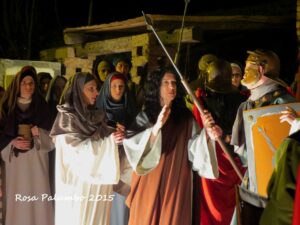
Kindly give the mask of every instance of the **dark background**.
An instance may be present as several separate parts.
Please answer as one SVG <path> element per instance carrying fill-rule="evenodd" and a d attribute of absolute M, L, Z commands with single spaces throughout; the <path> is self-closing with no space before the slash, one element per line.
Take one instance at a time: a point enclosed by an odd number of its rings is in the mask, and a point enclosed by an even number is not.
<path fill-rule="evenodd" d="M 1 5 L 0 10 L 1 14 L 0 27 L 0 58 L 21 59 L 31 59 L 35 60 L 39 58 L 39 51 L 64 45 L 63 38 L 63 30 L 66 28 L 100 24 L 124 20 L 141 16 L 142 9 L 145 13 L 154 14 L 183 15 L 185 0 L 135 0 L 131 1 L 113 0 L 29 0 L 1 0 Z M 214 53 L 221 57 L 231 60 L 244 60 L 247 55 L 245 50 L 252 50 L 258 48 L 268 48 L 274 50 L 280 56 L 282 63 L 282 72 L 286 81 L 290 83 L 293 79 L 297 66 L 297 53 L 296 22 L 294 27 L 285 29 L 263 30 L 256 32 L 245 31 L 227 34 L 223 34 L 219 39 L 217 33 L 205 38 L 210 41 L 204 45 L 192 46 L 189 51 L 195 57 L 189 61 L 189 66 L 196 66 L 195 60 L 203 54 L 207 52 Z M 296 0 L 254 0 L 250 1 L 226 0 L 191 0 L 188 6 L 187 15 L 208 15 L 212 16 L 229 15 L 251 15 L 294 16 L 296 20 Z M 183 51 L 187 53 L 186 46 L 183 46 Z"/>

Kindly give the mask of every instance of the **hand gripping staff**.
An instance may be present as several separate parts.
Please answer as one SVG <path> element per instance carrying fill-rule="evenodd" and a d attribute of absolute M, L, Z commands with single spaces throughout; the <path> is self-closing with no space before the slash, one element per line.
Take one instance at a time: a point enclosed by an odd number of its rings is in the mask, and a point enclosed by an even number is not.
<path fill-rule="evenodd" d="M 204 115 L 204 111 L 198 100 L 188 84 L 174 62 L 164 45 L 157 34 L 157 33 L 153 27 L 151 19 L 142 11 L 142 13 L 144 17 L 146 25 L 150 28 L 157 39 L 163 50 L 174 68 L 179 76 L 182 83 L 188 94 L 191 96 L 194 103 L 199 111 L 201 115 Z M 223 141 L 219 136 L 217 139 L 217 143 L 219 144 L 221 148 L 227 156 L 232 166 L 242 182 L 243 180 L 243 176 L 229 152 Z"/>

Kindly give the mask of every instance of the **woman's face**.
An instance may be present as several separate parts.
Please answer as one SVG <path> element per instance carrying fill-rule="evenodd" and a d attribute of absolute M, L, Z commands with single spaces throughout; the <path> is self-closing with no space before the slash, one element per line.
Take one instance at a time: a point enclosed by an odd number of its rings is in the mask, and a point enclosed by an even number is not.
<path fill-rule="evenodd" d="M 31 99 L 33 94 L 35 90 L 35 83 L 32 77 L 33 76 L 25 76 L 22 80 L 20 84 L 20 97 L 27 99 Z"/>
<path fill-rule="evenodd" d="M 45 78 L 41 80 L 41 85 L 40 83 L 42 93 L 46 94 L 48 90 L 51 80 L 52 79 L 46 78 Z"/>
<path fill-rule="evenodd" d="M 117 102 L 121 101 L 122 98 L 124 94 L 125 90 L 125 82 L 121 79 L 116 79 L 112 81 L 111 80 L 110 87 L 110 92 L 112 93 L 110 93 L 113 100 Z"/>
<path fill-rule="evenodd" d="M 97 84 L 95 80 L 92 80 L 88 82 L 84 85 L 83 92 L 83 98 L 86 104 L 89 105 L 94 105 L 96 101 L 97 95 L 98 97 L 99 92 L 97 88 Z"/>
<path fill-rule="evenodd" d="M 100 63 L 98 67 L 98 74 L 101 81 L 104 82 L 108 75 L 111 71 L 110 65 L 107 62 L 104 61 L 100 62 Z"/>
<path fill-rule="evenodd" d="M 175 99 L 177 92 L 177 82 L 174 74 L 169 72 L 166 72 L 161 82 L 160 89 L 160 100 L 161 106 L 168 105 L 170 105 L 173 100 Z"/>
<path fill-rule="evenodd" d="M 126 76 L 128 75 L 130 69 L 129 64 L 124 61 L 119 61 L 116 66 L 115 69 L 117 72 L 121 73 Z"/>
<path fill-rule="evenodd" d="M 238 68 L 234 66 L 232 66 L 232 85 L 236 86 L 234 87 L 239 87 L 241 83 L 242 75 L 243 77 L 241 70 Z"/>

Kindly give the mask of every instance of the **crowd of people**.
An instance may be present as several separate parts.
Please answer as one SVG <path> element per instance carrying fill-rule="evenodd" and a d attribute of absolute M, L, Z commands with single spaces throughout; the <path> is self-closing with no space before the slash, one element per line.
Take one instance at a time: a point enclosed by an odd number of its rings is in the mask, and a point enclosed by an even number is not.
<path fill-rule="evenodd" d="M 246 211 L 240 203 L 239 189 L 243 188 L 258 198 L 255 163 L 247 145 L 250 137 L 246 135 L 243 114 L 246 110 L 260 109 L 267 106 L 293 103 L 299 101 L 280 77 L 280 60 L 276 53 L 269 50 L 257 49 L 249 52 L 245 64 L 235 61 L 230 62 L 211 54 L 205 54 L 198 60 L 199 76 L 189 83 L 203 109 L 199 111 L 190 96 L 186 94 L 175 70 L 167 65 L 152 69 L 146 73 L 141 86 L 133 82 L 130 73 L 131 63 L 128 58 L 118 57 L 111 62 L 105 59 L 98 61 L 92 72 L 77 72 L 67 80 L 64 76 L 53 76 L 45 72 L 38 73 L 33 66 L 23 66 L 6 90 L 0 88 L 0 138 L 2 181 L 3 214 L 5 225 L 194 225 L 275 224 L 300 224 L 300 219 L 295 213 L 300 203 L 299 173 L 300 169 L 300 115 L 291 107 L 281 112 L 280 120 L 292 126 L 275 154 L 276 160 L 273 173 L 269 180 L 265 205 L 256 209 L 255 214 L 245 217 L 241 211 Z M 228 151 L 223 151 L 224 145 Z"/>

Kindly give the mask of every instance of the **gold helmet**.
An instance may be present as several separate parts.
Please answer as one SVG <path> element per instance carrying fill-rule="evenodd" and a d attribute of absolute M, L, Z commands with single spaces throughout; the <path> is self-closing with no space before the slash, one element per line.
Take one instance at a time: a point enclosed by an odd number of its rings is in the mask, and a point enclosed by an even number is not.
<path fill-rule="evenodd" d="M 198 62 L 198 67 L 200 71 L 205 72 L 206 72 L 208 65 L 212 62 L 218 59 L 217 58 L 215 55 L 211 54 L 206 54 L 202 56 Z"/>
<path fill-rule="evenodd" d="M 279 80 L 280 68 L 280 60 L 276 53 L 269 50 L 257 49 L 253 51 L 246 51 L 249 55 L 247 59 L 246 58 L 246 62 L 250 62 L 250 63 L 255 65 L 262 66 L 264 69 L 264 75 L 269 78 L 275 81 L 286 88 L 288 86 L 285 82 L 280 79 Z"/>
<path fill-rule="evenodd" d="M 207 70 L 207 79 L 206 88 L 207 88 L 215 92 L 224 93 L 232 92 L 232 91 L 236 90 L 233 86 L 231 81 L 232 71 L 230 64 L 230 63 L 225 60 L 221 59 L 217 59 L 209 64 Z"/>

